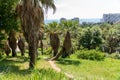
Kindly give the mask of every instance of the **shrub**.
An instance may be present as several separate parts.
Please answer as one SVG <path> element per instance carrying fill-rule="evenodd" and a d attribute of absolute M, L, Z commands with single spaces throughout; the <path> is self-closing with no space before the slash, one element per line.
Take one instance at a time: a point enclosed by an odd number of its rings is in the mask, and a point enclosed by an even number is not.
<path fill-rule="evenodd" d="M 48 49 L 44 49 L 44 54 L 46 54 L 47 55 L 52 54 L 52 48 L 50 47 L 46 48 Z"/>
<path fill-rule="evenodd" d="M 80 50 L 75 53 L 77 56 L 77 58 L 85 59 L 92 60 L 104 60 L 105 54 L 102 52 L 95 50 Z"/>

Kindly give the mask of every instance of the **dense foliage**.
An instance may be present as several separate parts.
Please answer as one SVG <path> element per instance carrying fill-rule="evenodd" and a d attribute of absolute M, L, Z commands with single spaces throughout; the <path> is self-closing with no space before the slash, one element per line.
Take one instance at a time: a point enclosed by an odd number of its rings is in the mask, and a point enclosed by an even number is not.
<path fill-rule="evenodd" d="M 71 35 L 72 43 L 73 50 L 82 49 L 82 48 L 93 49 L 99 48 L 101 51 L 109 53 L 113 53 L 120 50 L 119 48 L 120 46 L 120 31 L 119 33 L 120 28 L 119 24 L 113 24 L 113 25 L 106 23 L 95 24 L 91 24 L 87 25 L 83 24 L 80 25 L 78 22 L 70 20 L 66 21 L 61 21 L 60 23 L 54 22 L 46 25 L 45 30 L 47 32 L 51 31 L 54 32 L 58 33 L 59 37 L 60 35 L 61 43 L 62 43 L 64 35 L 65 37 L 65 32 L 68 31 L 69 31 Z"/>
<path fill-rule="evenodd" d="M 79 37 L 79 45 L 81 45 L 85 48 L 90 49 L 94 49 L 99 46 L 102 42 L 102 35 L 99 27 L 93 26 L 95 27 L 89 28 L 82 29 L 84 30 L 81 32 L 81 37 Z"/>
<path fill-rule="evenodd" d="M 77 56 L 77 58 L 82 59 L 95 60 L 104 60 L 105 56 L 106 55 L 102 52 L 95 50 L 80 50 L 75 53 Z"/>
<path fill-rule="evenodd" d="M 4 34 L 8 33 L 13 30 L 18 30 L 18 22 L 16 21 L 14 7 L 15 9 L 15 3 L 18 1 L 16 0 L 0 0 L 0 45 L 3 45 L 2 44 L 1 40 L 5 39 L 5 37 L 6 35 Z M 1 47 L 3 46 L 0 46 Z"/>
<path fill-rule="evenodd" d="M 12 30 L 13 29 L 18 29 L 16 20 L 15 15 L 15 10 L 14 12 L 15 3 L 18 1 L 16 0 L 0 0 L 0 29 L 3 29 L 7 31 L 8 32 Z"/>

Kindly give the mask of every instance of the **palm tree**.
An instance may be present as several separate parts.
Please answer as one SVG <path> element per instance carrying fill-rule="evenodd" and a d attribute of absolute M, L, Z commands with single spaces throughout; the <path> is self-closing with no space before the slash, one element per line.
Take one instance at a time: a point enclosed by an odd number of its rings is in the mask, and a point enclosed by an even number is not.
<path fill-rule="evenodd" d="M 16 10 L 17 13 L 20 18 L 22 28 L 23 32 L 24 35 L 27 42 L 28 42 L 29 48 L 30 60 L 30 64 L 29 64 L 31 68 L 34 67 L 36 61 L 36 57 L 38 45 L 39 37 L 39 31 L 42 24 L 43 24 L 44 18 L 43 8 L 41 7 L 44 7 L 46 12 L 48 11 L 48 8 L 53 8 L 53 9 L 55 13 L 56 8 L 54 4 L 54 0 L 21 0 L 19 4 L 17 5 Z"/>
<path fill-rule="evenodd" d="M 22 56 L 24 56 L 25 50 L 25 44 L 23 39 L 20 35 L 18 41 L 18 48 L 20 49 L 21 55 Z"/>
<path fill-rule="evenodd" d="M 6 54 L 6 56 L 10 56 L 9 55 L 11 51 L 10 47 L 8 43 L 8 41 L 6 41 L 4 45 L 4 50 Z"/>
<path fill-rule="evenodd" d="M 64 58 L 70 55 L 71 51 L 72 45 L 71 39 L 69 31 L 67 31 L 63 44 L 63 46 L 59 53 L 55 54 L 57 55 L 55 56 L 50 60 L 57 60 L 62 54 L 63 59 Z"/>
<path fill-rule="evenodd" d="M 59 47 L 60 45 L 60 41 L 59 37 L 57 33 L 50 33 L 50 44 L 54 52 L 53 57 L 55 57 L 58 52 Z"/>
<path fill-rule="evenodd" d="M 16 42 L 17 40 L 15 36 L 15 32 L 14 31 L 10 31 L 8 41 L 9 45 L 12 50 L 12 57 L 13 57 L 17 56 L 16 52 L 17 44 Z"/>
<path fill-rule="evenodd" d="M 43 56 L 43 40 L 44 32 L 42 28 L 41 29 L 39 32 L 39 38 L 41 51 L 41 52 Z"/>

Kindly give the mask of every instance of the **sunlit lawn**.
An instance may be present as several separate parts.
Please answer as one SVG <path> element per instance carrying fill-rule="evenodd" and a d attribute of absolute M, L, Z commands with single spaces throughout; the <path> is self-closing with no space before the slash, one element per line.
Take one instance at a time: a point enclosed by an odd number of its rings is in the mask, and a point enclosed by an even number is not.
<path fill-rule="evenodd" d="M 66 72 L 73 75 L 75 79 L 76 80 L 120 80 L 120 60 L 108 58 L 107 58 L 103 61 L 96 61 L 84 60 L 80 59 L 82 60 L 74 59 L 61 59 L 55 63 L 60 67 L 61 69 L 62 67 L 62 71 Z"/>
<path fill-rule="evenodd" d="M 39 56 L 37 60 L 37 64 L 34 70 L 29 69 L 29 62 L 28 55 L 25 55 L 25 57 L 21 57 L 19 53 L 18 57 L 13 58 L 11 57 L 4 57 L 0 59 L 0 80 L 68 80 L 62 73 L 58 73 L 53 70 L 52 69 L 51 65 L 43 58 L 47 57 L 49 56 L 43 55 L 44 56 Z M 75 80 L 120 80 L 120 60 L 117 59 L 107 58 L 103 61 L 95 61 L 87 60 L 72 58 L 68 58 L 64 59 L 59 59 L 56 63 L 62 70 L 62 72 L 65 72 L 70 74 L 73 75 L 74 79 Z"/>
<path fill-rule="evenodd" d="M 40 56 L 37 60 L 37 64 L 34 70 L 29 69 L 29 60 L 27 56 L 29 55 L 24 56 L 26 57 L 21 57 L 19 54 L 18 57 L 13 58 L 11 57 L 5 57 L 0 59 L 0 80 L 68 80 L 62 73 L 58 73 L 54 71 L 51 67 L 51 66 L 47 61 L 42 58 L 45 56 Z"/>

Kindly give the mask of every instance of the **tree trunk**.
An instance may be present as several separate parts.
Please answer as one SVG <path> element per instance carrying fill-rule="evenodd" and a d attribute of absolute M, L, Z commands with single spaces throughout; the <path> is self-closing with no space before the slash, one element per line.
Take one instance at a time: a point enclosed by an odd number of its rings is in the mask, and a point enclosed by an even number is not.
<path fill-rule="evenodd" d="M 21 52 L 21 56 L 24 56 L 25 50 L 25 44 L 22 38 L 21 39 L 21 35 L 18 41 L 18 48 L 19 48 Z"/>
<path fill-rule="evenodd" d="M 71 50 L 72 46 L 70 33 L 67 31 L 64 42 L 63 43 L 63 51 L 62 58 L 65 58 L 70 55 Z"/>
<path fill-rule="evenodd" d="M 43 42 L 41 38 L 40 42 L 40 46 L 42 55 L 43 55 Z"/>
<path fill-rule="evenodd" d="M 40 31 L 39 29 L 39 37 L 40 43 L 41 53 L 43 56 L 43 40 L 42 42 L 43 39 L 43 35 L 44 37 L 42 27 Z"/>
<path fill-rule="evenodd" d="M 44 20 L 43 10 L 42 9 L 39 4 L 38 0 L 22 0 L 20 4 L 18 5 L 16 9 L 18 11 L 16 11 L 19 16 L 20 16 L 21 24 L 25 38 L 28 43 L 29 47 L 30 65 L 29 63 L 30 67 L 30 68 L 34 68 L 36 60 L 37 52 L 38 44 L 39 36 L 39 32 L 41 25 Z"/>
<path fill-rule="evenodd" d="M 12 49 L 12 57 L 18 56 L 16 54 L 16 53 L 15 49 Z"/>
<path fill-rule="evenodd" d="M 10 56 L 9 55 L 11 51 L 10 47 L 7 41 L 4 45 L 4 50 L 6 54 L 6 56 Z"/>
<path fill-rule="evenodd" d="M 12 50 L 12 55 L 13 57 L 17 56 L 16 51 L 17 45 L 16 41 L 17 41 L 15 37 L 15 32 L 13 31 L 12 30 L 9 34 L 8 42 L 10 47 Z"/>
<path fill-rule="evenodd" d="M 35 65 L 36 61 L 36 56 L 37 52 L 36 54 L 37 50 L 34 46 L 35 46 L 33 42 L 33 45 L 29 45 L 29 50 L 30 62 L 29 64 L 32 69 Z"/>
<path fill-rule="evenodd" d="M 51 59 L 52 60 L 56 60 L 62 55 L 63 58 L 67 58 L 65 57 L 69 56 L 72 45 L 71 40 L 70 33 L 68 31 L 65 37 L 65 40 L 64 40 L 62 49 L 61 50 L 56 56 Z"/>
<path fill-rule="evenodd" d="M 50 33 L 50 44 L 53 50 L 54 51 L 53 56 L 54 57 L 57 55 L 60 44 L 60 42 L 59 37 L 57 33 Z"/>
<path fill-rule="evenodd" d="M 53 60 L 57 60 L 62 54 L 63 53 L 63 49 L 62 48 L 58 54 L 57 52 L 57 55 L 50 59 Z"/>

